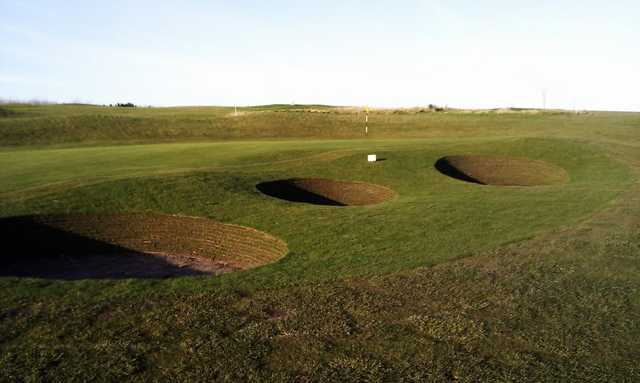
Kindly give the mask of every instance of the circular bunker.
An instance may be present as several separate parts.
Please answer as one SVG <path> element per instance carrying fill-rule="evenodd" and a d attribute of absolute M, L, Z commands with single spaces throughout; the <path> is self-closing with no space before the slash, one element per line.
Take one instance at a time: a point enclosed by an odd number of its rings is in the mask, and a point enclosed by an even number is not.
<path fill-rule="evenodd" d="M 523 186 L 546 185 L 561 183 L 567 180 L 568 176 L 565 170 L 555 165 L 542 161 L 521 157 L 478 155 L 458 155 L 442 157 L 435 164 L 435 168 L 444 175 L 463 181 L 486 185 L 511 186 Z"/>
<path fill-rule="evenodd" d="M 259 191 L 269 196 L 293 202 L 299 202 L 319 205 L 340 206 L 352 206 L 378 204 L 392 198 L 395 194 L 392 189 L 382 186 L 363 182 L 351 181 L 345 181 L 317 178 L 295 178 L 289 179 L 270 181 L 258 184 L 256 187 Z"/>
<path fill-rule="evenodd" d="M 273 262 L 283 257 L 288 251 L 287 245 L 282 241 L 266 233 L 247 227 L 221 223 L 203 218 L 169 215 L 143 214 L 93 215 L 79 215 L 20 216 L 0 219 L 1 242 L 4 248 L 0 257 L 0 276 L 12 276 L 63 279 L 136 278 L 159 278 L 195 275 L 215 275 L 238 270 L 247 269 Z"/>

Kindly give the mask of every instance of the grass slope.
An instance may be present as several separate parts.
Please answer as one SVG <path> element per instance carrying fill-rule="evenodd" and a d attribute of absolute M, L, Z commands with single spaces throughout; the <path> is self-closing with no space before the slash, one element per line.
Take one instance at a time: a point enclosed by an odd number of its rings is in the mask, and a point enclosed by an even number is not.
<path fill-rule="evenodd" d="M 280 164 L 280 170 L 267 166 L 253 166 L 157 177 L 139 177 L 89 186 L 0 205 L 2 215 L 42 214 L 88 212 L 157 212 L 209 217 L 219 221 L 246 225 L 276 235 L 287 242 L 291 253 L 282 261 L 249 274 L 240 273 L 206 282 L 211 283 L 239 278 L 254 286 L 361 275 L 372 275 L 439 263 L 569 223 L 600 208 L 623 190 L 628 182 L 628 172 L 599 151 L 566 141 L 531 139 L 511 139 L 487 142 L 479 149 L 477 142 L 430 144 L 401 141 L 385 145 L 384 151 L 377 151 L 388 160 L 373 165 L 364 161 L 364 153 L 343 153 L 342 157 Z M 441 175 L 434 167 L 435 162 L 447 152 L 472 152 L 513 154 L 546 160 L 566 169 L 572 179 L 566 184 L 528 188 L 485 187 L 458 181 Z M 292 177 L 318 177 L 371 182 L 389 187 L 399 195 L 392 200 L 378 205 L 344 208 L 291 203 L 264 195 L 256 190 L 256 185 L 264 181 Z"/>

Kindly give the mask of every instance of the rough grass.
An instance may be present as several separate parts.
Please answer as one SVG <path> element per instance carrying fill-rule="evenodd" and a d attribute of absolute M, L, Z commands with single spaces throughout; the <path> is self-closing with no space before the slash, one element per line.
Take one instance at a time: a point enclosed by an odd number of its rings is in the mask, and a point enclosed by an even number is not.
<path fill-rule="evenodd" d="M 238 140 L 311 138 L 316 139 L 338 138 L 349 139 L 364 137 L 364 111 L 359 108 L 346 108 L 322 106 L 295 106 L 279 105 L 239 108 L 238 115 L 234 115 L 234 108 L 224 107 L 134 108 L 115 108 L 81 105 L 10 105 L 2 107 L 11 113 L 7 118 L 0 118 L 0 147 L 43 146 L 77 146 L 117 144 Z M 428 137 L 478 137 L 482 138 L 512 136 L 521 134 L 548 136 L 560 133 L 564 136 L 582 137 L 601 134 L 610 135 L 633 136 L 638 123 L 634 113 L 599 113 L 575 114 L 558 111 L 540 112 L 536 114 L 515 111 L 511 113 L 484 112 L 475 114 L 454 110 L 442 113 L 372 110 L 369 117 L 369 138 Z"/>
<path fill-rule="evenodd" d="M 7 149 L 0 152 L 0 216 L 81 212 L 150 212 L 199 216 L 254 227 L 286 240 L 291 252 L 278 263 L 222 276 L 155 280 L 90 280 L 64 281 L 24 278 L 0 278 L 0 381 L 168 380 L 196 381 L 638 381 L 640 322 L 640 201 L 637 181 L 640 170 L 640 117 L 632 114 L 542 114 L 528 115 L 387 113 L 389 139 L 336 141 L 314 140 L 145 145 L 63 149 Z M 460 182 L 440 174 L 433 166 L 438 159 L 452 153 L 525 157 L 554 164 L 568 172 L 567 183 L 521 188 L 493 188 Z M 379 205 L 343 208 L 286 202 L 263 195 L 254 186 L 265 180 L 293 178 L 357 179 L 391 187 L 398 197 Z M 293 137 L 298 116 L 332 116 L 332 112 L 287 111 L 285 107 L 278 111 Z M 388 160 L 370 166 L 365 154 L 374 152 Z M 328 123 L 325 138 L 336 131 Z"/>

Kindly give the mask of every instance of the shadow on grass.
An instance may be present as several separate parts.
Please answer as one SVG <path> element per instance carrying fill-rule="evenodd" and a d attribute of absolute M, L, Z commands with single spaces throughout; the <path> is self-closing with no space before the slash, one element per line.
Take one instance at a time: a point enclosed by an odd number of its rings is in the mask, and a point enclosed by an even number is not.
<path fill-rule="evenodd" d="M 177 276 L 210 275 L 209 273 L 184 265 L 168 262 L 166 257 L 141 252 L 46 225 L 33 216 L 0 218 L 0 244 L 2 251 L 0 258 L 0 276 L 26 277 L 69 280 L 89 279 L 162 278 Z"/>

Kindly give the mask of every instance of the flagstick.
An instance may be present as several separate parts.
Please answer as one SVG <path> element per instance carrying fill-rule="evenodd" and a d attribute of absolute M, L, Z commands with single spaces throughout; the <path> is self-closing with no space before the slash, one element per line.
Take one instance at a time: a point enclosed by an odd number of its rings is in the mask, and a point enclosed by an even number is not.
<path fill-rule="evenodd" d="M 365 109 L 366 110 L 365 119 L 365 135 L 369 134 L 368 133 L 368 117 L 369 109 L 367 105 Z"/>

